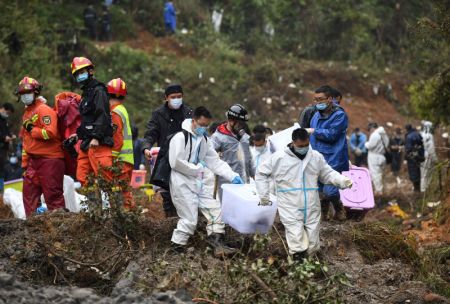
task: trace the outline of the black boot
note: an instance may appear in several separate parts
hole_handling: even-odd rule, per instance
[[[330,212],[329,205],[330,207],[330,202],[328,200],[322,199],[324,200],[320,200],[321,206],[321,217],[322,221],[329,221],[330,219],[329,210]]]
[[[185,253],[186,251],[186,246],[184,245],[179,244],[172,242],[171,241],[170,247],[170,251],[175,254]]]
[[[335,212],[334,217],[335,220],[341,221],[345,221],[346,219],[346,214],[345,209],[340,199],[338,198],[333,198],[331,201],[332,204]]]
[[[298,252],[294,253],[292,257],[293,257],[294,262],[301,263],[303,263],[303,260],[307,258],[307,251],[305,250],[306,251]]]
[[[208,242],[210,246],[214,249],[214,256],[216,257],[220,257],[229,256],[234,254],[238,251],[234,248],[232,248],[225,245],[224,240],[224,234],[214,233],[212,233],[212,234],[208,236]]]

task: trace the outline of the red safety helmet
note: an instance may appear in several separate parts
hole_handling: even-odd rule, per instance
[[[72,75],[73,75],[80,70],[87,67],[91,67],[94,68],[94,66],[92,62],[87,58],[83,57],[75,57],[72,62],[71,67]]]
[[[109,94],[113,94],[113,95],[125,97],[127,94],[127,88],[126,84],[122,79],[118,78],[116,79],[114,79],[108,82],[107,86],[107,90]]]
[[[30,93],[40,94],[41,91],[43,86],[36,80],[30,77],[26,76],[19,82],[19,84],[17,88],[16,87],[15,93],[16,95],[20,95]]]

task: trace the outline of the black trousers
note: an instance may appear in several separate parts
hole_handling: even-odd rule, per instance
[[[420,192],[420,180],[421,176],[420,169],[420,163],[416,161],[412,160],[408,160],[407,163],[409,177],[414,186],[414,191]]]

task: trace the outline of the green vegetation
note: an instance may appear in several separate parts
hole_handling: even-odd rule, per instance
[[[45,85],[43,93],[51,103],[56,92],[74,89],[69,71],[71,59],[75,56],[89,56],[97,66],[97,78],[105,82],[115,77],[121,77],[129,84],[128,108],[141,129],[153,109],[161,103],[163,89],[168,82],[181,82],[186,88],[186,101],[194,106],[205,103],[212,109],[217,119],[222,119],[225,106],[238,102],[244,103],[253,109],[252,115],[258,122],[267,121],[272,117],[261,106],[261,99],[272,94],[280,96],[287,94],[287,84],[291,82],[303,86],[301,74],[311,61],[333,61],[359,66],[359,72],[378,77],[386,67],[416,82],[410,86],[412,104],[419,115],[437,122],[448,124],[448,72],[448,67],[441,65],[450,59],[448,14],[445,14],[446,2],[442,0],[405,2],[380,0],[355,1],[309,0],[245,0],[231,1],[189,0],[177,2],[178,29],[187,28],[187,33],[164,39],[162,46],[139,51],[130,47],[127,41],[138,36],[138,31],[148,31],[157,36],[164,36],[162,13],[163,1],[125,0],[111,8],[114,43],[99,43],[85,39],[82,12],[89,1],[67,1],[63,4],[48,0],[6,2],[3,6],[0,22],[0,71],[3,77],[0,87],[0,94],[4,101],[16,100],[12,93],[19,80],[26,74],[37,79]],[[221,33],[214,33],[211,24],[212,9],[225,9]],[[101,10],[99,3],[96,7],[99,15]],[[287,97],[298,99],[298,94]]]

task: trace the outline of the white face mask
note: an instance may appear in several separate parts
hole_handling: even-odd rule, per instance
[[[182,98],[173,98],[175,99],[170,99],[169,102],[170,107],[176,110],[177,109],[179,109],[183,103],[183,102]]]
[[[10,160],[9,160],[12,165],[13,163],[13,165],[18,163],[18,158],[15,156],[10,157]]]
[[[28,106],[32,104],[34,100],[34,93],[28,93],[30,94],[25,94],[21,95],[20,100],[21,98],[22,103],[23,103]]]
[[[6,119],[7,118],[10,116],[5,112],[0,112],[0,116]]]
[[[261,154],[262,153],[264,152],[266,147],[264,146],[255,146],[255,151]]]

